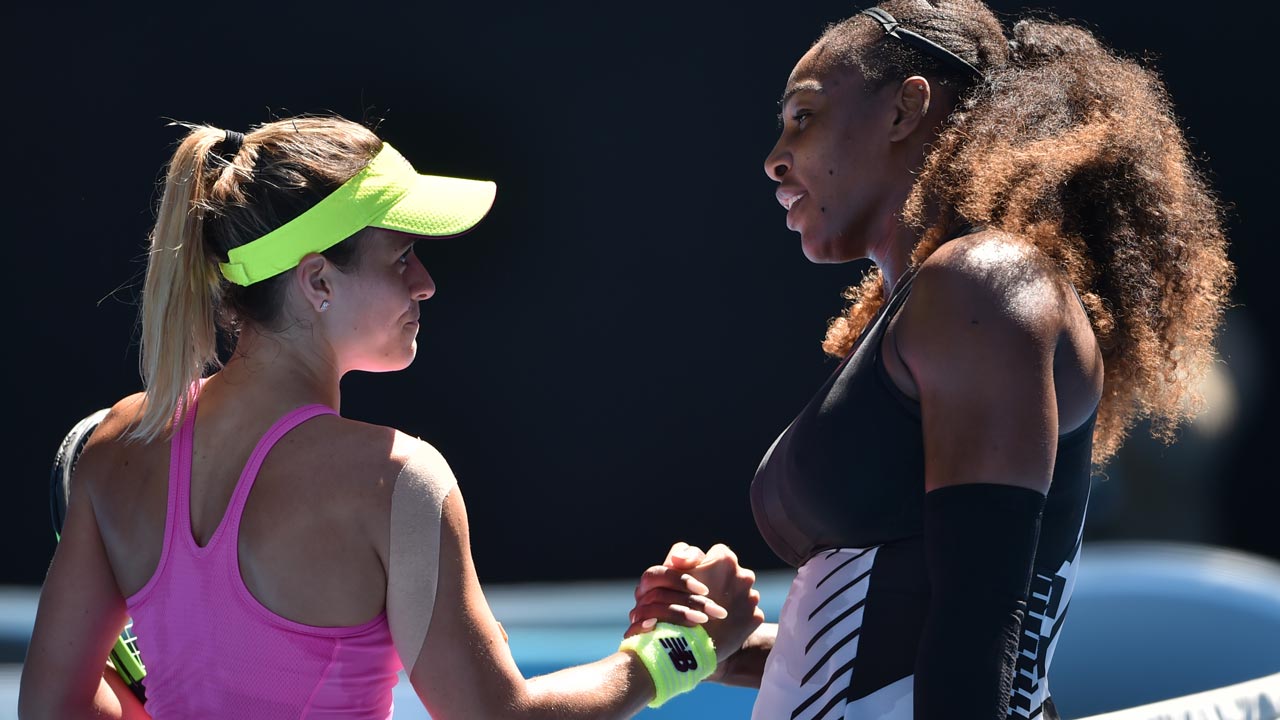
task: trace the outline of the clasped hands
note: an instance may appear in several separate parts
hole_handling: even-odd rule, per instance
[[[635,591],[636,602],[629,615],[630,625],[623,637],[651,630],[659,621],[686,626],[702,625],[715,644],[718,666],[722,665],[764,621],[764,612],[759,608],[760,594],[754,587],[755,573],[739,564],[736,554],[722,543],[714,545],[706,551],[683,542],[677,542],[671,548],[663,564],[650,567],[642,575]]]

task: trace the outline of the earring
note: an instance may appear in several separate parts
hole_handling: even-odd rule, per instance
[[[321,303],[319,307],[319,312],[324,312],[329,308],[330,304],[329,300],[325,298]]]

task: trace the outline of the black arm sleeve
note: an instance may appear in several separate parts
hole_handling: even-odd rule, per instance
[[[926,493],[924,508],[925,555],[930,586],[930,603],[918,650],[914,678],[914,717],[918,720],[961,718],[968,720],[1004,720],[1008,714],[1020,634],[1045,498],[1037,491],[1015,486],[983,483],[949,486]]]

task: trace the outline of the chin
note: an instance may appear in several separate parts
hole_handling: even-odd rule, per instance
[[[835,252],[831,242],[808,238],[802,235],[801,248],[807,260],[815,264],[834,264],[843,262],[847,260]]]
[[[409,368],[416,356],[416,341],[413,346],[400,353],[387,355],[367,363],[361,370],[376,373],[397,372]]]
[[[851,250],[848,238],[844,236],[831,237],[814,233],[805,233],[801,232],[801,247],[805,257],[813,264],[838,264],[850,262],[866,256]]]
[[[413,362],[416,357],[417,346],[416,342],[399,358],[399,362],[392,363],[393,366],[388,369],[391,371],[399,371],[408,368]]]

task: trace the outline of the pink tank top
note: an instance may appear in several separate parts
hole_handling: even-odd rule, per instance
[[[392,714],[392,692],[402,667],[394,648],[385,612],[368,622],[354,627],[318,627],[294,622],[273,613],[252,596],[242,580],[237,557],[238,532],[245,503],[264,458],[277,441],[296,426],[317,415],[337,413],[322,405],[307,405],[281,417],[259,441],[240,476],[223,519],[205,547],[198,546],[191,530],[189,505],[195,402],[172,442],[165,537],[158,569],[144,587],[126,600],[145,667],[146,709],[154,720],[222,718],[289,719],[330,718],[387,720]]]

